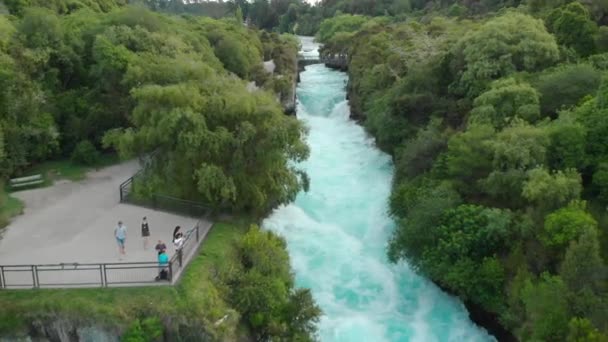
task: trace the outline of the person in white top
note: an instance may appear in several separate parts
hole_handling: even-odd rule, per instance
[[[182,234],[178,234],[178,235],[174,241],[173,240],[174,244],[176,251],[182,250],[181,249],[185,241],[185,239]]]

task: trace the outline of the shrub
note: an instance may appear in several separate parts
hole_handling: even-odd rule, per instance
[[[137,319],[132,323],[122,337],[121,340],[125,342],[143,342],[158,341],[162,337],[164,328],[162,324],[158,318],[147,318],[141,320]]]
[[[86,165],[93,165],[99,162],[100,156],[99,152],[92,143],[88,140],[83,140],[77,144],[72,153],[71,158],[72,162],[79,164]]]
[[[597,229],[597,223],[593,217],[586,211],[585,203],[580,201],[573,201],[568,206],[553,212],[546,216],[543,230],[540,237],[541,242],[548,248],[555,249],[560,252],[564,251],[571,241],[576,240],[583,232]]]

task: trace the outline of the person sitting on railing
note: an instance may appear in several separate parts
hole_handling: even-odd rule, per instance
[[[159,274],[156,278],[157,281],[162,280],[168,280],[168,272],[167,268],[169,265],[169,258],[165,251],[166,250],[162,250],[158,252],[158,256],[159,270],[160,268]]]

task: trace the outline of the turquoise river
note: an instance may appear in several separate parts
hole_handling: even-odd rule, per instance
[[[374,140],[358,124],[349,119],[349,108],[345,96],[346,74],[329,69],[320,64],[309,66],[300,74],[301,80],[297,89],[298,104],[297,115],[309,128],[307,140],[311,150],[310,158],[301,165],[307,172],[311,180],[309,192],[300,194],[294,203],[278,208],[264,221],[263,226],[283,236],[286,240],[298,286],[311,288],[314,298],[323,310],[323,316],[319,324],[319,339],[323,341],[368,342],[397,341],[490,341],[494,340],[487,332],[470,321],[466,309],[458,299],[444,293],[431,282],[412,271],[405,262],[395,265],[388,262],[386,255],[386,244],[395,225],[387,213],[393,168],[390,157],[375,147]],[[313,55],[318,47],[308,39],[303,39],[303,53]]]

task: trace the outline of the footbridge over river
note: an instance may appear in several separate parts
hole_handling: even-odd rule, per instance
[[[298,61],[298,66],[300,70],[303,70],[305,66],[309,65],[318,64],[324,64],[328,67],[345,71],[348,65],[347,60],[348,60],[346,55],[330,56],[306,55],[299,54],[297,59]]]
[[[322,59],[318,56],[312,56],[298,55],[298,63],[300,66],[304,66],[309,65],[322,63],[321,60]]]

